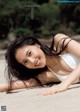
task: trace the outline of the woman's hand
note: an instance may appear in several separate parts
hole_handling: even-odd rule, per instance
[[[47,96],[45,95],[50,95],[61,92],[66,90],[67,88],[61,84],[57,84],[59,85],[55,85],[51,87],[46,89],[46,90],[39,94],[40,95]]]

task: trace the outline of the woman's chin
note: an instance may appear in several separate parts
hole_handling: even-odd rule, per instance
[[[43,64],[45,65],[40,66],[40,68],[43,68],[47,65]]]

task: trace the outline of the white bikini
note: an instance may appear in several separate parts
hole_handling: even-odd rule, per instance
[[[75,69],[76,68],[79,63],[80,65],[80,60],[72,54],[70,53],[66,53],[68,54],[60,55],[60,57],[63,61],[64,59],[64,61],[71,69]],[[48,67],[48,68],[52,73],[56,75],[59,80],[62,81],[67,78],[68,75],[62,76],[56,73]],[[75,82],[75,83],[79,81],[79,79]]]

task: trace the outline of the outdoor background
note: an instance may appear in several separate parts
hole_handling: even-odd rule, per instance
[[[70,36],[77,36],[77,34],[80,40],[79,33],[80,35],[80,3],[57,3],[57,0],[0,0],[0,49],[6,49],[11,41],[15,39],[15,38],[20,36],[21,35],[37,36],[37,38],[46,39],[46,40],[52,38],[50,37],[54,37],[54,35],[60,32],[60,33],[64,33]]]

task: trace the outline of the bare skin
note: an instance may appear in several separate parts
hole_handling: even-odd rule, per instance
[[[63,81],[59,84],[55,86],[53,86],[50,88],[41,93],[40,95],[46,95],[53,94],[59,92],[65,91],[71,84],[79,78],[80,78],[80,63],[74,70],[70,70],[70,67],[68,70],[67,66],[66,68],[64,62],[62,62],[65,69],[69,71],[69,70],[72,71],[68,74],[70,75],[66,78],[67,79]],[[75,49],[80,49],[80,44],[74,40],[72,40],[68,45],[66,49],[66,51],[71,53],[75,55],[79,60],[80,58],[80,52],[77,52],[79,51]],[[66,35],[61,34],[57,34],[59,35],[56,35],[55,42],[56,40],[55,44],[56,43],[60,40],[58,39],[62,39],[64,36],[66,39]],[[68,40],[68,38],[65,43],[66,45],[66,43]],[[61,46],[61,42],[60,44],[59,48]]]
[[[76,69],[73,70],[67,65],[66,64],[59,56],[57,57],[47,57],[47,55],[45,60],[45,55],[43,54],[39,56],[37,54],[35,55],[37,56],[33,58],[31,59],[36,59],[38,57],[37,59],[40,59],[43,61],[40,61],[44,63],[39,64],[39,62],[36,63],[36,60],[35,63],[36,66],[34,66],[34,63],[33,65],[34,69],[36,67],[38,68],[39,67],[44,67],[45,65],[45,64],[49,67],[55,72],[60,75],[64,75],[68,74],[70,75],[66,78],[67,79],[63,81],[59,84],[55,86],[53,86],[43,92],[42,91],[40,95],[46,95],[53,94],[59,92],[65,91],[73,82],[79,78],[80,78],[80,65],[77,66]],[[48,70],[38,75],[38,77],[42,83],[43,84],[45,84],[51,82],[60,82],[60,80],[53,74]],[[64,52],[64,53],[68,53],[68,52],[73,54],[78,58],[80,59],[80,52],[77,50],[75,49],[80,49],[80,44],[74,40],[71,40],[68,45],[65,51]],[[19,80],[15,81],[12,84],[12,89],[19,89],[26,88],[23,82]],[[30,88],[30,87],[34,87],[39,85],[38,82],[33,79],[29,79],[31,80],[25,81],[26,85]],[[57,34],[55,37],[55,46],[56,46],[60,39],[68,37],[66,35],[62,34]],[[5,85],[0,85],[0,91],[6,91],[8,86],[7,84],[3,84]],[[65,45],[70,39],[69,37],[65,42]],[[61,47],[62,41],[61,41],[59,45],[59,49]],[[16,55],[16,58],[19,59],[18,55]],[[22,64],[22,62],[21,58],[20,60],[17,61],[20,61]],[[30,67],[30,64],[27,64],[29,65],[25,65],[28,66]],[[37,46],[38,48],[41,46]],[[27,58],[28,60],[31,58]],[[22,54],[21,52],[20,54]]]

